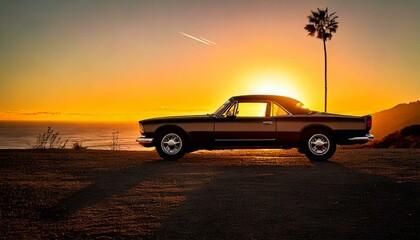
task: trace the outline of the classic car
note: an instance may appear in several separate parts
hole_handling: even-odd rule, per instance
[[[247,95],[232,97],[212,114],[192,116],[166,117],[148,119],[139,121],[140,132],[141,136],[136,139],[138,143],[146,147],[155,147],[159,155],[166,160],[176,160],[183,157],[186,153],[201,149],[271,148],[280,148],[284,149],[297,148],[299,152],[305,154],[310,161],[325,161],[332,157],[336,150],[336,145],[344,145],[365,143],[374,137],[370,132],[372,124],[372,119],[370,115],[359,117],[341,115],[312,111],[304,107],[302,103],[290,97],[270,95]]]

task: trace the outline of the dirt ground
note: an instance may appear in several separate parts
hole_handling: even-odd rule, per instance
[[[294,150],[260,150],[202,151],[190,154],[176,162],[161,161],[155,152],[131,152],[54,150],[48,151],[24,150],[0,150],[0,239],[185,239],[420,239],[420,174],[420,150],[395,150],[378,149],[348,150],[340,149],[329,162],[313,163]]]

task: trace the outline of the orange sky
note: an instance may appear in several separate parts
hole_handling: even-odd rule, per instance
[[[132,121],[157,116],[206,113],[212,112],[228,98],[234,95],[261,93],[285,95],[298,99],[314,110],[323,111],[323,54],[322,41],[308,36],[303,28],[311,9],[327,6],[338,15],[339,28],[331,41],[327,42],[329,91],[328,112],[363,115],[389,108],[399,103],[420,100],[420,72],[417,67],[420,60],[420,3],[416,1],[309,1],[244,1],[79,1],[57,2],[12,1],[0,3],[0,102],[0,120],[51,120]]]

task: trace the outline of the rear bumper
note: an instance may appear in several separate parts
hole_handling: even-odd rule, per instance
[[[366,141],[374,139],[374,135],[370,134],[372,133],[368,133],[364,136],[358,137],[354,137],[347,139],[350,141]]]
[[[144,145],[151,145],[153,142],[153,138],[147,138],[144,136],[139,136],[141,137],[137,137],[136,140],[139,144]]]

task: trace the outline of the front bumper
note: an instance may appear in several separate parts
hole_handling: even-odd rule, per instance
[[[141,137],[137,137],[136,140],[139,144],[144,145],[148,145],[152,144],[153,140],[153,138],[147,138],[144,136],[139,136]]]
[[[372,133],[368,133],[364,136],[360,137],[354,137],[347,139],[350,141],[366,141],[374,139],[374,135],[370,134]]]

